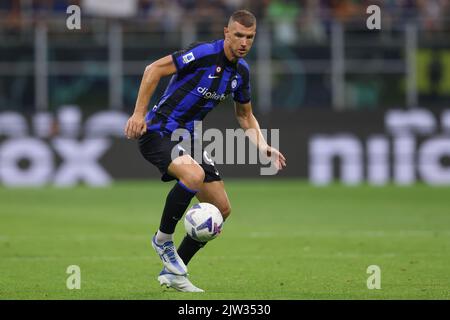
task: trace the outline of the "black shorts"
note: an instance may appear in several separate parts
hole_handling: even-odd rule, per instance
[[[149,131],[141,136],[138,141],[139,145],[139,149],[144,158],[159,169],[162,175],[161,180],[166,182],[177,179],[166,172],[172,160],[172,150],[176,149],[180,156],[184,154],[190,154],[194,159],[192,147],[190,151],[182,146],[184,146],[182,142],[174,141],[171,140],[170,135],[152,131]],[[214,163],[205,150],[201,149],[202,161],[198,163],[203,169],[205,173],[205,177],[204,182],[221,181],[221,177],[217,169],[215,168]],[[183,147],[179,148],[177,146],[178,144]],[[192,146],[194,145],[192,141]]]

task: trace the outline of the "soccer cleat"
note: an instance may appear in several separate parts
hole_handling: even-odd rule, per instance
[[[187,267],[179,256],[172,241],[167,241],[162,245],[158,245],[156,242],[155,236],[153,236],[152,241],[152,245],[155,250],[158,254],[164,265],[165,269],[169,272],[176,275],[187,275]]]
[[[203,292],[205,291],[195,286],[188,280],[187,275],[177,275],[169,272],[164,268],[161,272],[157,278],[161,286],[165,286],[168,288],[172,288],[177,290],[181,292]]]

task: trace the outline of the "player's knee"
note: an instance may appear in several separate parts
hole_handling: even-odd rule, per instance
[[[200,168],[190,171],[184,175],[183,176],[180,180],[188,187],[191,189],[195,190],[199,190],[204,182],[205,174],[202,168],[200,166]]]
[[[231,212],[231,208],[230,204],[226,204],[226,205],[220,208],[220,211],[224,220],[225,220],[230,216]]]

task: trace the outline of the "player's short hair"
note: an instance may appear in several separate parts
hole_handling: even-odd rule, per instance
[[[237,22],[242,25],[248,28],[249,27],[253,26],[256,22],[256,17],[250,12],[246,10],[237,10],[230,16],[229,23],[233,22]]]

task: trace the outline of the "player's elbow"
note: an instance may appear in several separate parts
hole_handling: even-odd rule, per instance
[[[250,121],[253,115],[253,113],[251,109],[247,108],[238,108],[235,110],[235,114],[239,121]]]
[[[248,115],[243,113],[239,113],[235,115],[241,128],[246,129],[250,127],[250,115]]]

